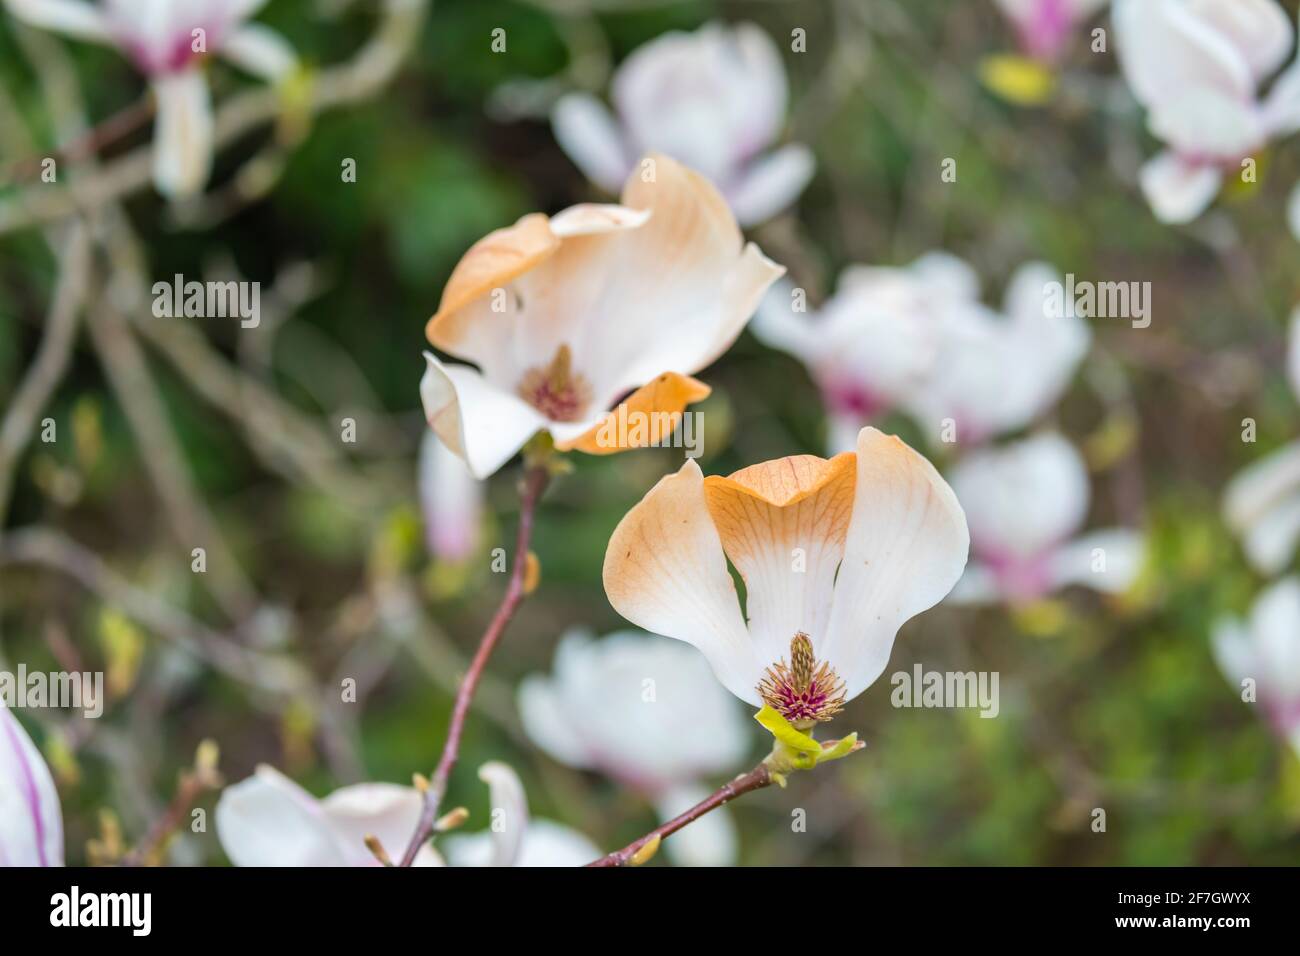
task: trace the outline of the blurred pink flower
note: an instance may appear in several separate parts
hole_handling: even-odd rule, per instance
[[[1105,5],[1109,0],[995,0],[997,5],[1015,28],[1022,48],[1028,55],[1042,61],[1051,62],[1060,58],[1077,28]]]
[[[1275,79],[1267,95],[1261,98],[1260,88],[1282,65],[1294,46],[1295,30],[1276,0],[1116,0],[1113,17],[1121,68],[1135,97],[1147,109],[1149,130],[1169,147],[1143,166],[1141,187],[1158,219],[1172,223],[1188,222],[1202,213],[1213,201],[1225,176],[1241,175],[1241,162],[1271,140],[1300,130],[1300,60]]]
[[[1144,540],[1138,532],[1115,528],[1077,535],[1087,517],[1090,489],[1085,463],[1071,444],[1056,433],[1045,432],[1015,443],[978,450],[950,470],[950,482],[970,520],[972,559],[950,597],[954,603],[1027,602],[1041,598],[1069,585],[1080,585],[1109,593],[1123,592],[1131,585],[1141,567]]]
[[[1288,577],[1274,584],[1257,598],[1246,622],[1231,618],[1220,620],[1213,633],[1213,648],[1217,662],[1226,677],[1241,688],[1242,681],[1254,680],[1256,698],[1270,727],[1300,755],[1300,578]]]
[[[815,165],[811,151],[803,144],[789,144],[769,152],[785,124],[788,91],[779,49],[761,29],[749,22],[730,27],[713,22],[692,33],[669,32],[645,44],[627,58],[612,80],[612,99],[618,119],[596,97],[585,93],[569,93],[557,102],[552,115],[553,130],[561,146],[594,184],[614,194],[645,152],[663,152],[701,172],[718,185],[742,225],[753,225],[775,215],[795,200],[810,180]]]
[[[217,54],[249,73],[275,83],[295,67],[295,55],[280,36],[262,25],[247,22],[268,0],[103,0],[96,4],[79,0],[4,0],[11,14],[33,25],[119,48],[150,81],[156,103],[153,176],[157,190],[168,197],[181,197],[200,191],[209,179],[213,156],[213,115],[209,89],[203,71],[204,55]]]
[[[0,866],[62,866],[64,849],[61,807],[56,789],[48,768],[36,747],[8,707],[0,703]]]

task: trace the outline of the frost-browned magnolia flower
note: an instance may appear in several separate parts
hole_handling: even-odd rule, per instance
[[[456,266],[426,333],[437,348],[479,366],[445,364],[428,352],[421,393],[427,420],[440,437],[481,479],[498,470],[538,431],[549,431],[558,449],[603,454],[663,440],[676,426],[684,407],[707,396],[709,387],[691,376],[727,350],[748,321],[766,289],[785,270],[766,258],[754,244],[745,244],[727,204],[707,180],[665,156],[645,158],[624,188],[621,205],[578,204],[554,216],[533,213],[477,242]],[[623,400],[628,429],[602,428],[612,407]]]
[[[943,599],[961,575],[967,559],[969,536],[965,516],[952,490],[926,459],[896,438],[867,427],[859,433],[856,450],[827,459],[803,455],[758,464],[729,475],[704,477],[693,460],[662,480],[622,520],[611,538],[604,564],[604,584],[613,607],[640,627],[693,644],[705,655],[718,679],[735,695],[756,706],[767,705],[798,729],[807,729],[834,716],[845,703],[865,690],[884,670],[900,625]],[[742,610],[728,568],[729,559],[745,581],[746,599]]]

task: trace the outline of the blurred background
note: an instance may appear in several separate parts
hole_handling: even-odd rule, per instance
[[[490,552],[514,546],[517,465],[492,477],[474,550],[452,558],[431,553],[418,488],[423,330],[453,265],[476,239],[526,213],[608,198],[557,143],[549,113],[560,95],[583,90],[605,100],[618,65],[655,38],[715,22],[756,24],[778,50],[790,93],[776,143],[805,143],[816,162],[806,189],[746,232],[820,305],[848,264],[904,265],[937,248],[969,261],[995,304],[1018,265],[1036,259],[1083,277],[1152,282],[1153,324],[1093,319],[1091,347],[1060,399],[1034,422],[1065,434],[1086,459],[1092,486],[1088,526],[1140,528],[1147,544],[1141,572],[1121,594],[1072,587],[1021,602],[938,608],[904,627],[885,676],[836,721],[868,741],[865,753],[733,804],[741,864],[1285,864],[1300,858],[1300,763],[1216,666],[1210,634],[1220,616],[1246,613],[1269,579],[1253,570],[1220,514],[1223,489],[1235,472],[1296,436],[1297,405],[1284,373],[1287,316],[1300,295],[1296,242],[1283,211],[1300,166],[1295,142],[1261,150],[1257,183],[1230,183],[1207,213],[1181,227],[1159,223],[1138,189],[1138,169],[1157,148],[1110,52],[1093,53],[1091,29],[1111,27],[1106,11],[1091,14],[1049,62],[1030,61],[1014,24],[992,0],[830,0],[730,2],[272,0],[256,17],[291,45],[304,66],[276,91],[219,61],[206,70],[218,119],[214,169],[203,192],[166,202],[148,180],[151,127],[141,73],[115,50],[0,19],[0,405],[8,416],[34,375],[58,436],[0,450],[0,666],[106,671],[109,701],[99,721],[55,710],[20,715],[59,782],[70,864],[87,861],[87,841],[136,843],[162,815],[201,740],[217,740],[228,782],[270,762],[317,795],[359,780],[406,782],[438,758],[458,677],[504,588]],[[681,466],[682,449],[663,448],[601,458],[584,456],[547,492],[533,545],[543,576],[483,679],[446,804],[483,815],[487,793],[473,769],[503,759],[523,777],[532,810],[614,850],[656,824],[651,805],[599,773],[565,767],[529,742],[515,700],[524,676],[549,671],[560,635],[577,625],[600,635],[626,628],[600,587],[604,549],[615,524],[660,476]],[[801,361],[745,333],[705,376],[703,472],[720,475],[769,458],[826,451],[828,423],[820,389]],[[153,317],[146,289],[175,275],[261,282],[261,322]],[[928,669],[999,671],[1001,711],[894,709],[887,675],[920,663]],[[171,842],[173,863],[227,862],[211,826]],[[946,468],[952,451],[900,413],[877,420]],[[42,156],[60,155],[60,199],[35,200]],[[763,756],[767,735],[755,725],[747,758],[707,781],[714,787]],[[344,678],[357,680],[357,703],[339,701]],[[206,548],[206,571],[191,570],[196,541]],[[1257,422],[1257,443],[1242,443],[1243,418]],[[794,807],[807,810],[806,833],[790,828]],[[955,158],[957,182],[939,174]]]

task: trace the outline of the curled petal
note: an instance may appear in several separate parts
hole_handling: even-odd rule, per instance
[[[522,783],[515,772],[506,764],[496,760],[481,766],[478,777],[489,785],[491,808],[492,853],[489,865],[509,867],[517,865],[521,854],[526,834],[530,827],[527,800]]]
[[[608,193],[617,194],[632,165],[635,157],[629,155],[618,126],[606,107],[596,97],[583,93],[573,93],[561,97],[554,106],[551,118],[553,132],[562,149],[590,180]]]
[[[728,198],[740,224],[751,225],[763,222],[786,208],[796,200],[813,176],[815,162],[811,149],[801,144],[790,144],[754,161],[728,189]]]
[[[280,34],[259,24],[248,24],[240,27],[222,40],[220,51],[222,57],[249,73],[272,83],[280,81],[297,67],[297,57],[293,50]]]

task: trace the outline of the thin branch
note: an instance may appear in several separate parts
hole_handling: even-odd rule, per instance
[[[649,844],[660,841],[714,810],[744,794],[765,788],[774,782],[770,771],[765,763],[761,763],[753,769],[733,779],[699,803],[619,850],[613,852],[587,865],[595,868],[628,866],[640,851]]]
[[[529,550],[537,504],[548,483],[550,475],[545,464],[530,466],[522,482],[519,526],[511,576],[503,599],[482,638],[457,693],[442,755],[425,791],[422,810],[416,829],[399,865],[405,867],[411,866],[419,850],[430,837],[449,778],[458,758],[460,742],[466,717],[476,689],[487,663],[526,592],[525,584]]]
[[[45,323],[45,331],[33,364],[16,392],[0,426],[0,527],[6,514],[19,457],[30,439],[38,418],[67,369],[74,344],[77,321],[85,296],[90,261],[87,231],[83,223],[75,221],[58,256],[60,271],[58,282]]]

